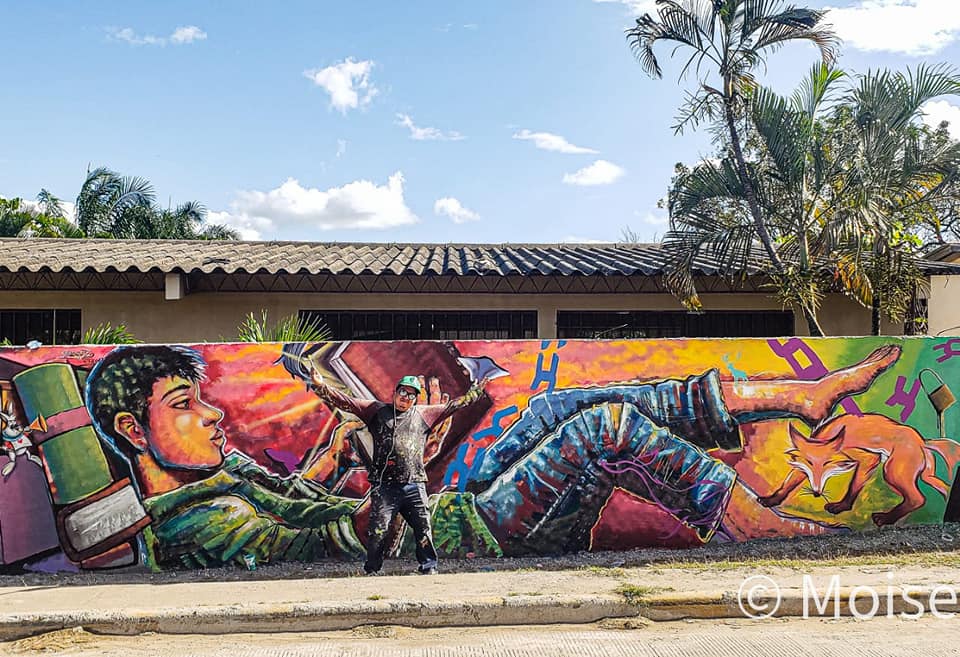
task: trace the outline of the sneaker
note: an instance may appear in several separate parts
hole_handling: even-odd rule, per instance
[[[424,575],[437,575],[438,571],[436,567],[432,567],[428,568],[419,570],[419,574]]]
[[[364,571],[363,574],[365,576],[381,576],[383,575],[382,571],[377,570],[379,571]]]

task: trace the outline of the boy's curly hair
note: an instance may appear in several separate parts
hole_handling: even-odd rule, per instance
[[[180,346],[152,345],[118,347],[96,364],[87,377],[84,396],[88,410],[99,433],[117,449],[127,441],[114,431],[114,419],[119,412],[130,412],[144,428],[149,425],[148,409],[153,386],[160,379],[177,376],[192,382],[198,382],[204,380],[206,363],[198,351]]]

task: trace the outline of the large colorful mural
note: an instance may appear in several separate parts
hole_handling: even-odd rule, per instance
[[[0,572],[141,567],[155,569],[263,564],[286,560],[363,559],[370,508],[367,470],[375,453],[366,423],[309,384],[319,378],[341,398],[390,400],[401,376],[422,376],[421,415],[429,425],[424,461],[435,540],[441,556],[498,556],[654,546],[680,548],[715,542],[867,530],[888,525],[939,523],[960,518],[960,492],[954,484],[960,455],[960,420],[953,392],[960,374],[960,338],[746,339],[742,340],[362,342],[306,344],[226,344],[7,348],[0,351]],[[390,554],[414,553],[411,531],[399,520],[386,538]]]

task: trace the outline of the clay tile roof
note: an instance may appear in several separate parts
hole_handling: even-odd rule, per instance
[[[664,273],[665,254],[660,244],[418,244],[216,241],[71,239],[0,238],[0,271],[90,271],[270,273],[293,273],[361,275],[539,275],[562,276],[591,275],[632,275],[655,276]],[[742,272],[725,272],[720,264],[709,256],[702,256],[694,262],[694,274],[717,275]],[[924,266],[927,273],[960,274],[960,267],[927,261]],[[753,274],[761,270],[758,259],[743,273]]]

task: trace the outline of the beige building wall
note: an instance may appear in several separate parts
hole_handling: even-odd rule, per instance
[[[533,310],[538,312],[540,338],[556,337],[556,314],[558,310],[681,310],[680,304],[669,294],[590,295],[586,294],[409,294],[335,293],[326,294],[219,292],[190,293],[177,300],[165,300],[163,292],[92,291],[88,292],[0,291],[0,308],[49,308],[80,309],[83,331],[107,321],[113,325],[125,324],[134,335],[146,342],[209,342],[235,339],[237,327],[246,314],[264,309],[275,319],[305,309],[350,310]],[[826,335],[845,336],[870,334],[870,313],[846,297],[834,294],[825,300],[820,316]],[[781,310],[775,299],[765,294],[705,294],[701,296],[705,310]],[[795,334],[807,335],[806,324],[797,312]],[[887,326],[887,333],[900,334],[902,328]],[[956,324],[960,324],[960,308],[953,308],[957,315]]]
[[[944,335],[960,335],[960,276],[941,276],[931,276],[928,303],[928,333],[933,336]]]

